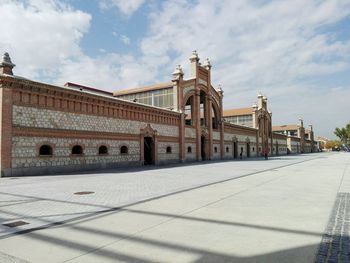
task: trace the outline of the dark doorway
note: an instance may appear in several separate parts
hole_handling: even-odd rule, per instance
[[[234,142],[233,145],[233,155],[235,159],[238,158],[238,151],[237,142]]]
[[[247,148],[247,156],[249,159],[250,155],[250,145],[248,142],[246,146]]]
[[[99,147],[99,155],[104,155],[108,154],[108,148],[105,146],[103,145]]]
[[[83,150],[82,146],[78,145],[76,145],[72,147],[72,154],[75,155],[81,155],[83,154]]]
[[[154,164],[154,143],[152,138],[150,137],[145,137],[144,140],[144,165],[150,165]]]
[[[201,156],[202,160],[206,160],[205,147],[205,137],[203,136],[201,136]]]
[[[48,145],[42,145],[39,150],[39,155],[42,156],[52,156],[52,147]]]
[[[277,141],[276,143],[276,154],[278,157],[279,153],[279,146]]]

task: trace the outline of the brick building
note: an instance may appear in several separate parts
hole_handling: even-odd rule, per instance
[[[177,65],[170,82],[141,88],[119,91],[112,93],[68,82],[63,86],[50,85],[23,78],[13,74],[13,64],[8,54],[4,54],[0,67],[0,95],[1,115],[0,154],[1,176],[31,175],[118,167],[128,165],[152,165],[205,160],[247,158],[260,155],[265,148],[271,154],[279,154],[286,153],[289,144],[292,152],[299,152],[293,145],[305,139],[296,137],[290,140],[296,143],[287,143],[288,135],[272,133],[272,115],[267,108],[267,98],[259,94],[257,104],[252,107],[250,124],[245,126],[225,120],[223,105],[223,90],[219,87],[215,88],[211,83],[211,66],[208,59],[200,65],[198,54],[194,51],[190,58],[191,68],[191,76],[185,80],[181,66]]]

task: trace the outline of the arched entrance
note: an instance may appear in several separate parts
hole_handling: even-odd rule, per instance
[[[247,158],[251,157],[250,156],[250,143],[247,143],[246,146]]]
[[[201,157],[202,161],[206,160],[206,149],[205,136],[202,135],[201,138]]]
[[[153,165],[154,163],[154,142],[152,137],[144,137],[144,165]]]
[[[152,128],[150,124],[147,124],[146,127],[140,130],[140,160],[141,164],[145,165],[149,165],[158,164],[157,152],[157,131]]]
[[[276,154],[278,157],[279,153],[279,146],[277,140],[276,143],[276,147],[275,145],[276,149]]]
[[[237,142],[234,142],[233,150],[233,154],[235,159],[238,158],[238,149]]]
[[[238,146],[237,139],[235,136],[233,139],[233,157],[234,159],[238,158]]]

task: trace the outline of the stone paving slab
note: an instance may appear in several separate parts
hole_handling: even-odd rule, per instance
[[[6,254],[0,252],[0,262],[5,263],[30,263],[29,261],[23,260],[10,255]]]
[[[73,220],[64,224],[20,235],[4,235],[0,240],[0,249],[3,253],[33,262],[200,262],[312,262],[316,260],[322,238],[334,207],[346,209],[344,194],[348,194],[346,188],[350,179],[350,155],[340,154],[312,154],[290,159],[286,158],[268,161],[231,162],[215,163],[210,166],[196,166],[169,168],[136,173],[141,181],[151,184],[151,180],[157,181],[155,188],[172,181],[178,183],[163,197],[126,206],[118,210],[102,213],[88,212],[88,216]],[[74,184],[80,185],[80,175],[71,177],[53,177],[51,182],[45,182],[48,186],[62,184],[62,191],[66,180],[68,188],[75,189]],[[43,177],[37,177],[21,183],[21,179],[10,181],[14,190],[16,186],[33,185],[44,183]],[[37,187],[35,196],[47,200],[48,193]],[[82,178],[89,179],[92,187],[96,183],[98,174],[89,174]],[[91,200],[93,205],[110,204],[114,202],[99,200]],[[23,201],[18,197],[5,199],[6,204]],[[112,175],[105,175],[110,185],[113,181]],[[193,187],[187,191],[195,182],[206,187]],[[167,177],[183,178],[183,183]],[[147,186],[145,192],[152,193],[152,186]],[[172,189],[180,189],[180,193],[172,194]],[[136,200],[139,193],[128,195]],[[342,196],[339,203],[335,202],[337,196]],[[230,180],[234,175],[238,179]],[[136,177],[127,177],[133,181]],[[61,213],[67,207],[63,205]],[[221,180],[225,182],[212,184]],[[189,186],[182,188],[187,182]],[[123,177],[126,185],[128,180]]]
[[[235,178],[242,176],[310,160],[320,157],[317,155],[294,155],[270,158],[269,162],[261,159],[252,159],[244,161],[218,162],[210,162],[201,164],[167,167],[161,167],[157,169],[139,169],[119,171],[109,171],[100,173],[80,174],[75,174],[56,176],[4,178],[0,178],[0,237],[15,233],[38,228],[45,226],[89,216],[92,214],[154,198],[181,191]],[[10,228],[2,225],[8,223],[20,220],[29,223],[15,228]],[[92,195],[74,195],[75,192],[92,191]]]

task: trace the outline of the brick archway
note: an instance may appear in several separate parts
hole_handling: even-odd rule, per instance
[[[144,128],[140,130],[140,161],[141,165],[145,165],[158,164],[158,135],[157,130],[153,129],[150,124],[147,124]]]

